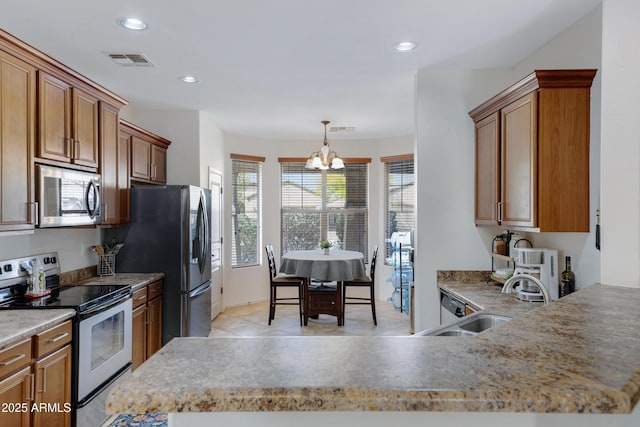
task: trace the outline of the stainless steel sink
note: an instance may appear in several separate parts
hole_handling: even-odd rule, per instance
[[[510,317],[487,313],[476,313],[469,316],[464,317],[452,324],[416,333],[415,336],[458,336],[471,337],[512,319]]]
[[[456,323],[459,328],[467,331],[474,332],[478,333],[508,321],[512,319],[508,317],[495,315],[491,314],[480,313],[474,318],[463,318],[463,320]]]
[[[476,334],[477,333],[467,331],[459,330],[446,330],[441,332],[440,332],[433,335],[434,336],[475,336]]]

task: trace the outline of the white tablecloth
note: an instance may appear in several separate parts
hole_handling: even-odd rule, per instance
[[[331,249],[329,255],[324,255],[323,250],[292,251],[283,255],[281,263],[280,272],[290,274],[297,277],[311,278],[320,280],[339,281],[347,281],[357,279],[365,279],[366,273],[363,254],[355,251],[347,251],[335,249]]]

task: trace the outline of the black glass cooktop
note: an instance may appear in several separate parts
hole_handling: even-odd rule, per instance
[[[22,296],[17,297],[4,307],[11,308],[71,308],[75,309],[79,312],[84,312],[96,307],[102,306],[112,301],[119,300],[131,294],[131,285],[86,285],[82,286],[62,286],[52,289],[52,294],[38,298],[26,298]]]

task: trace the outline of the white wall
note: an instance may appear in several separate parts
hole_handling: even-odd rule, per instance
[[[87,248],[101,242],[99,229],[51,228],[49,229],[36,229],[33,234],[25,235],[8,235],[0,233],[0,260],[33,255],[49,252],[58,252],[61,271],[65,272],[97,264],[97,255]]]
[[[640,120],[640,106],[637,99],[640,89],[638,74],[640,67],[640,56],[638,52],[640,4],[637,0],[603,0],[602,57],[602,156],[601,160],[602,176],[601,182],[602,196],[602,283],[640,287]]]
[[[317,150],[322,143],[320,133],[317,140],[293,140],[279,141],[229,134],[225,134],[225,170],[231,171],[230,153],[253,155],[267,157],[263,166],[263,240],[260,245],[261,249],[267,243],[273,244],[278,263],[280,251],[280,165],[277,157],[306,157],[312,152]],[[382,246],[384,242],[383,231],[383,218],[378,209],[380,205],[379,198],[382,191],[381,171],[382,167],[379,161],[380,155],[406,154],[413,150],[413,137],[407,137],[384,140],[334,140],[329,136],[330,147],[343,157],[371,157],[369,197],[369,243],[370,249],[375,244]],[[231,307],[259,301],[268,300],[267,268],[265,264],[254,267],[231,268],[231,244],[225,244],[224,252],[224,307]],[[391,294],[391,285],[385,283],[387,275],[383,269],[377,271],[378,276],[377,299],[387,299]],[[231,209],[225,209],[224,216],[226,241],[231,242]],[[224,176],[226,190],[224,197],[225,206],[231,206],[231,181],[230,172]]]
[[[489,247],[493,236],[504,231],[500,228],[474,226],[474,129],[468,111],[537,68],[600,68],[601,9],[597,8],[588,15],[513,68],[498,70],[446,70],[435,67],[420,70],[417,75],[416,92],[416,151],[418,167],[418,223],[416,235],[416,331],[438,325],[439,302],[437,297],[436,270],[490,269]],[[540,233],[527,235],[537,247],[546,247],[559,250],[559,256],[571,255],[578,288],[600,281],[599,253],[594,247],[595,210],[598,205],[600,128],[600,81],[598,76],[592,88],[591,127],[591,204],[592,218],[591,233]]]
[[[209,181],[208,170],[209,166],[224,176],[224,135],[218,126],[212,113],[201,111],[199,120],[200,128],[200,133],[199,137],[200,145],[200,152],[199,156],[200,164],[200,187],[208,188]]]
[[[129,120],[136,125],[171,141],[167,154],[167,184],[187,184],[199,186],[201,177],[199,165],[200,165],[200,112],[193,110],[165,110],[145,109],[132,107]]]

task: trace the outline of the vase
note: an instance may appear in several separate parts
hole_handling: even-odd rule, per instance
[[[329,255],[330,253],[330,248],[323,248],[324,255]]]

